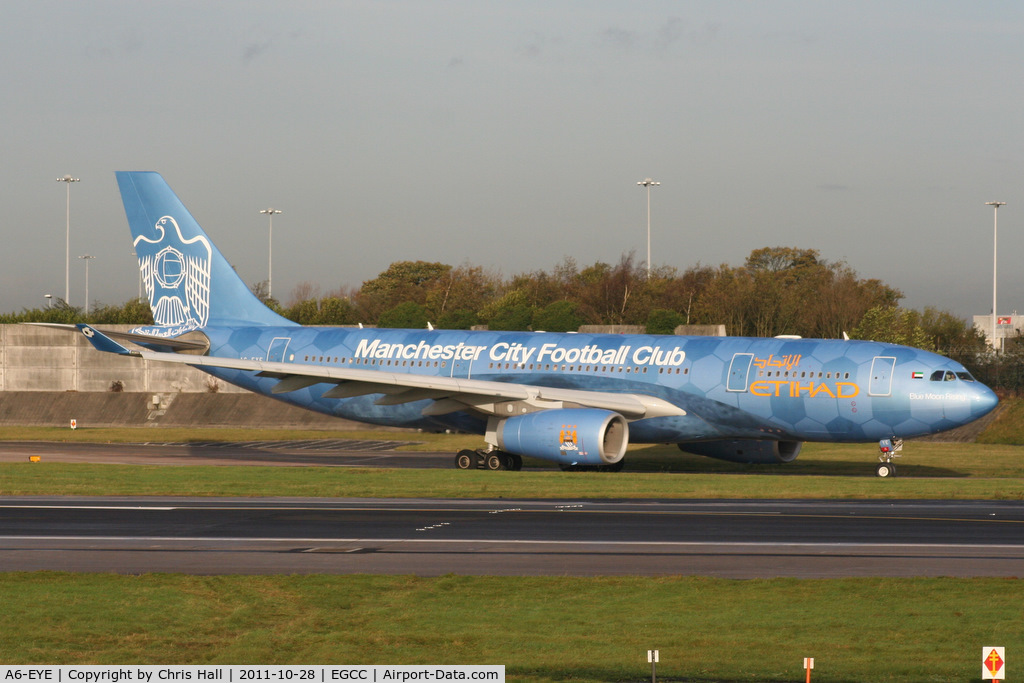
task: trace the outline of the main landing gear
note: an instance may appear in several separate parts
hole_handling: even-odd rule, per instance
[[[455,457],[455,467],[462,470],[475,469],[498,470],[508,470],[517,471],[522,469],[522,459],[520,455],[507,453],[497,450],[486,451],[482,450],[471,450],[465,449],[458,452]]]
[[[880,455],[879,456],[879,463],[876,467],[876,475],[881,478],[890,478],[896,476],[896,468],[893,459],[902,456],[903,440],[894,437],[893,439],[884,439],[879,442]]]

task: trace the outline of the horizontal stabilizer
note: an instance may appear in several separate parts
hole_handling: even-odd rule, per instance
[[[205,340],[171,338],[149,334],[133,332],[122,332],[110,330],[103,330],[93,327],[93,331],[100,332],[108,338],[129,341],[134,343],[155,345],[181,351],[206,352],[209,348],[209,342]],[[70,332],[78,332],[82,325],[51,323],[25,323],[23,324],[62,330]]]
[[[82,333],[97,350],[122,355],[138,355],[138,352],[130,350],[99,331],[95,328],[87,324],[78,324],[77,327]]]

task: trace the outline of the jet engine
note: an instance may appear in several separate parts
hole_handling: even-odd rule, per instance
[[[622,415],[608,410],[582,409],[553,409],[531,413],[502,420],[497,427],[497,444],[500,449],[507,452],[572,465],[610,465],[619,462],[624,455],[628,444],[628,423]]]
[[[794,441],[756,440],[721,440],[702,442],[681,443],[677,444],[681,451],[738,463],[767,464],[791,463],[798,455],[804,442]]]

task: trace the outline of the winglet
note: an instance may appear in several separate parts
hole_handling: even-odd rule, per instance
[[[140,355],[138,352],[132,351],[112,339],[88,324],[80,323],[75,325],[97,350],[122,355],[132,355],[136,356]]]

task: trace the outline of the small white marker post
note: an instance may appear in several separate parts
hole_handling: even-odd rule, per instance
[[[77,420],[75,419],[71,419],[70,422],[70,428],[73,430],[77,429]]]
[[[659,650],[648,650],[648,662],[651,663],[652,669],[652,683],[656,683],[656,665],[659,660]]]
[[[806,683],[811,683],[811,671],[814,667],[814,658],[804,658],[804,666],[806,673]]]
[[[1001,647],[990,647],[983,647],[983,653],[982,680],[1005,680],[1005,648]]]

